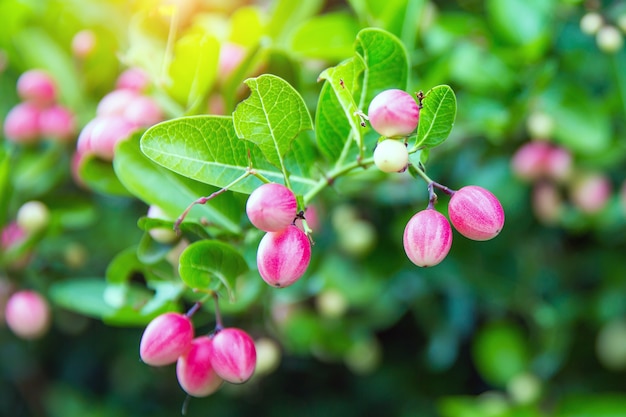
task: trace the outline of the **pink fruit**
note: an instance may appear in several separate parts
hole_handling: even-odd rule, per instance
[[[72,53],[79,58],[85,58],[91,54],[95,48],[96,44],[96,36],[94,32],[90,30],[86,29],[80,31],[76,33],[72,39],[71,46]]]
[[[116,82],[116,89],[121,90],[125,89],[134,91],[139,93],[147,89],[150,83],[150,80],[148,76],[143,70],[139,68],[134,67],[126,70],[120,74]]]
[[[50,324],[50,310],[47,301],[37,292],[29,290],[23,290],[15,293],[10,297],[6,305],[5,312],[5,320],[10,329],[18,336],[25,339],[35,339],[44,335],[48,329]]]
[[[583,212],[590,214],[596,213],[602,210],[607,204],[612,192],[612,186],[610,181],[603,173],[588,173],[576,178],[571,185],[570,196],[573,204]]]
[[[140,96],[138,92],[128,89],[121,89],[110,92],[103,97],[98,104],[96,111],[97,116],[123,116],[126,110],[134,99]]]
[[[381,135],[388,137],[400,137],[409,135],[416,129],[419,119],[419,108],[417,103],[411,95],[404,91],[397,89],[391,89],[379,93],[371,102],[369,106],[368,113],[369,121],[373,129]]]
[[[251,193],[247,201],[246,208],[247,215],[252,224],[259,229],[269,232],[274,232],[283,230],[293,223],[297,213],[297,204],[295,195],[291,190],[283,185],[275,183],[268,183],[260,186]]]
[[[221,77],[226,78],[237,68],[244,58],[246,54],[246,48],[240,45],[234,43],[226,42],[221,46],[220,51],[218,65],[218,70]]]
[[[39,120],[41,135],[59,141],[63,142],[73,138],[75,133],[75,119],[73,113],[68,109],[60,105],[52,105],[54,106],[42,110]]]
[[[470,239],[480,241],[488,240],[493,238],[500,233],[503,227],[505,218],[503,209],[498,199],[490,191],[478,186],[466,186],[455,192],[450,200],[448,208],[451,223],[456,228],[458,232]]]
[[[292,225],[283,230],[278,232],[268,232],[262,239],[259,245],[257,253],[257,264],[259,272],[264,281],[275,287],[285,287],[290,285],[297,281],[305,272],[309,264],[311,256],[311,248],[309,239],[303,231]]]
[[[254,341],[245,331],[235,328],[226,328],[216,332],[211,338],[210,348],[209,350],[211,363],[215,371],[220,377],[226,381],[237,384],[245,382],[251,377],[254,372],[256,365],[256,351]]]
[[[145,96],[137,96],[128,103],[123,112],[123,116],[129,121],[137,126],[148,127],[158,123],[163,120],[164,115],[158,104],[151,98],[146,96]]]
[[[545,181],[546,182],[539,182],[534,185],[532,192],[532,208],[537,218],[542,222],[548,224],[552,224],[557,223],[561,216],[563,205],[562,197],[557,187],[554,183]]]
[[[565,148],[558,146],[553,146],[548,152],[545,163],[545,170],[548,177],[560,182],[566,181],[572,175],[572,165],[573,165],[571,152]]]
[[[535,180],[545,175],[547,159],[551,149],[551,145],[544,141],[532,141],[524,144],[516,151],[511,160],[511,167],[514,174],[521,179],[529,181]]]
[[[13,107],[6,116],[4,123],[4,134],[7,140],[17,143],[35,143],[40,137],[40,127],[39,120],[41,113],[41,109],[29,102],[22,102]]]
[[[437,265],[447,256],[452,244],[452,231],[449,223],[445,216],[433,209],[426,209],[416,213],[408,222],[404,230],[403,243],[405,251],[409,259],[416,265],[422,267],[427,267]]]
[[[195,397],[202,397],[210,395],[220,387],[223,381],[217,374],[212,366],[212,359],[211,348],[212,340],[207,336],[201,336],[194,339],[190,342],[190,348],[178,358],[176,366],[176,373],[178,381],[183,390],[188,394]]]
[[[55,102],[57,93],[55,83],[51,76],[43,70],[34,69],[25,72],[20,76],[17,82],[17,90],[18,94],[24,101],[28,101],[38,106],[44,107],[50,105]]]
[[[119,116],[109,116],[107,117],[97,117],[96,121],[91,130],[91,137],[88,142],[92,152],[101,158],[109,161],[113,159],[115,150],[117,143],[129,137],[138,127],[124,118]]]
[[[140,344],[140,354],[141,358],[146,364],[154,366],[161,366],[173,363],[190,349],[192,340],[194,336],[194,330],[190,319],[185,315],[178,313],[170,312],[159,315],[150,322],[144,331]]]

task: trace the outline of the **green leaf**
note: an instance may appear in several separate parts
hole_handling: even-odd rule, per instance
[[[291,148],[292,142],[303,130],[313,130],[311,117],[301,96],[292,86],[282,79],[273,75],[266,74],[244,81],[251,91],[250,96],[238,105],[233,115],[234,126],[238,137],[256,144],[270,163],[284,171],[285,167],[284,157]]]
[[[566,397],[560,402],[556,408],[555,417],[619,417],[623,416],[626,409],[626,396],[619,394],[599,394],[582,394],[570,395]]]
[[[357,116],[354,114],[358,109],[353,96],[358,90],[360,85],[360,78],[365,68],[363,61],[357,56],[322,72],[319,78],[326,80],[319,97],[318,106],[316,114],[316,125],[317,143],[321,151],[328,160],[333,162],[339,160],[353,142],[355,138],[359,144],[363,129]]]
[[[520,329],[512,323],[499,322],[489,324],[481,329],[476,335],[472,351],[475,365],[483,379],[489,383],[500,387],[505,386],[510,379],[527,370],[529,363],[529,354],[526,339]]]
[[[4,148],[0,148],[0,196],[3,196],[0,199],[0,230],[7,220],[9,203],[12,192],[9,174],[10,170],[10,155]]]
[[[273,8],[271,14],[271,19],[267,26],[267,34],[274,40],[276,44],[280,45],[282,41],[290,39],[291,33],[300,23],[307,20],[318,13],[321,9],[323,5],[323,0],[310,0],[301,2],[289,0],[278,0],[273,3]]]
[[[115,314],[115,308],[105,302],[104,298],[104,294],[107,284],[104,280],[97,278],[82,278],[84,279],[67,280],[54,283],[49,289],[48,294],[54,303],[69,310],[91,317],[101,319],[106,316],[110,316]]]
[[[526,45],[538,41],[540,38],[548,36],[552,20],[554,5],[555,1],[537,0],[488,0],[486,4],[487,16],[491,24],[502,37],[507,41],[516,45]]]
[[[140,137],[134,136],[118,145],[114,162],[114,169],[119,179],[129,191],[149,205],[156,205],[168,213],[172,213],[173,220],[185,210],[187,206],[200,197],[209,195],[219,189],[177,174],[155,163],[146,157],[140,150]],[[197,219],[204,218],[210,222],[233,233],[240,233],[239,223],[241,208],[241,202],[234,196],[230,194],[224,194],[201,205],[194,206],[189,214],[189,219]]]
[[[151,127],[141,138],[141,149],[144,154],[157,163],[181,175],[221,188],[227,186],[246,173],[251,166],[259,173],[273,182],[283,183],[283,174],[265,160],[258,147],[251,143],[238,138],[234,129],[232,118],[224,116],[191,116],[167,121]],[[295,194],[304,194],[315,185],[315,181],[306,176],[291,175],[290,181]],[[249,194],[262,183],[256,178],[251,176],[231,186],[229,190]],[[307,160],[310,167],[313,160]],[[288,158],[288,165],[293,166]]]
[[[174,58],[169,67],[169,74],[171,83],[167,87],[168,92],[177,100],[188,107],[194,107],[200,103],[214,83],[217,75],[218,62],[220,45],[217,39],[204,33],[192,33],[179,38],[174,48]]]
[[[420,111],[420,116],[416,141],[414,149],[422,146],[429,147],[433,147],[445,141],[450,133],[455,121],[456,113],[456,98],[452,89],[448,85],[435,86],[427,92],[422,102],[423,107]]]
[[[219,291],[224,287],[230,300],[235,300],[234,290],[237,278],[248,270],[248,266],[242,255],[230,245],[219,241],[203,240],[194,243],[187,247],[180,257],[179,272],[182,279],[189,287],[202,291]]]
[[[362,90],[358,107],[365,111],[373,97],[384,90],[395,88],[406,90],[408,78],[409,64],[406,50],[399,39],[387,31],[374,28],[369,28],[359,31],[356,42],[356,52],[364,61],[366,68],[362,83]]]
[[[352,54],[354,41],[359,29],[359,25],[351,14],[344,12],[336,12],[313,17],[302,24],[292,36],[291,51],[295,54],[304,57],[318,59],[324,59],[334,61],[341,60]]]
[[[33,198],[38,197],[48,192],[55,187],[67,177],[69,173],[69,158],[63,147],[52,144],[50,146],[46,145],[42,147],[22,148],[19,152],[15,152],[12,157],[11,178],[13,187],[16,193],[23,198]]]
[[[80,162],[78,169],[79,176],[87,185],[92,190],[104,194],[129,197],[131,194],[121,182],[115,174],[113,167],[111,163],[100,159],[94,155],[86,155]]]

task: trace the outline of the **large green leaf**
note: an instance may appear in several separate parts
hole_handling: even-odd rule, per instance
[[[261,150],[266,159],[276,167],[285,170],[284,158],[287,152],[291,150],[293,141],[303,130],[309,130],[313,128],[311,117],[301,96],[289,83],[274,75],[266,74],[244,81],[251,91],[250,96],[238,105],[233,115],[234,126],[238,137],[256,144]]]
[[[304,22],[297,30],[292,38],[291,50],[294,54],[310,58],[332,60],[332,61],[341,60],[352,54],[354,40],[358,32],[359,28],[358,24],[355,19],[351,14],[344,12],[336,12],[314,17]]]
[[[94,155],[86,155],[80,162],[78,168],[79,177],[84,181],[91,190],[104,194],[128,197],[132,195],[120,181],[115,172],[111,163],[103,160]]]
[[[537,41],[549,34],[550,27],[554,6],[556,2],[551,0],[488,0],[486,4],[487,15],[491,24],[499,35],[507,41],[516,45],[527,45]]]
[[[374,28],[369,28],[359,31],[356,42],[356,52],[364,61],[366,68],[363,79],[361,96],[358,105],[364,111],[374,96],[383,91],[392,88],[406,90],[408,78],[409,64],[406,50],[399,39],[387,31]]]
[[[179,271],[181,277],[186,284],[193,289],[204,291],[208,290],[217,291],[225,289],[230,299],[234,300],[235,296],[234,292],[236,279],[248,270],[248,266],[242,255],[230,245],[219,241],[209,240],[202,240],[192,244],[185,249],[180,258]]]
[[[258,147],[251,143],[240,139],[236,135],[231,116],[191,116],[167,121],[156,125],[147,130],[141,139],[141,149],[144,154],[157,163],[179,174],[220,188],[225,187],[246,173],[251,167],[272,182],[283,183],[283,173],[265,161]],[[290,181],[295,193],[304,194],[316,184],[306,176],[290,175]],[[253,177],[249,177],[231,186],[230,190],[249,194],[260,185],[261,181]]]
[[[422,146],[429,147],[433,147],[445,141],[450,133],[455,121],[457,108],[455,95],[452,89],[446,85],[441,85],[433,88],[427,92],[422,102],[424,107],[420,110],[420,115],[415,148]]]
[[[302,22],[307,20],[318,13],[321,9],[324,1],[320,0],[297,1],[287,0],[279,0],[272,3],[273,7],[271,14],[271,18],[267,25],[267,34],[273,39],[276,44],[286,43],[290,37],[293,30]]]
[[[172,213],[173,219],[183,212],[187,206],[200,197],[209,195],[218,190],[218,188],[194,180],[178,174],[151,161],[141,151],[139,137],[135,136],[118,145],[114,161],[114,168],[118,178],[130,192],[148,204],[158,206],[168,213]],[[197,205],[189,212],[189,218],[205,218],[210,222],[231,232],[236,233],[240,231],[239,223],[241,208],[241,204],[233,195],[226,193],[201,205]]]
[[[319,78],[326,80],[319,97],[316,119],[316,130],[318,147],[329,161],[337,161],[351,144],[353,139],[359,140],[362,136],[362,127],[358,118],[355,114],[358,109],[353,96],[358,90],[360,86],[360,78],[365,68],[362,58],[356,56],[322,72]]]

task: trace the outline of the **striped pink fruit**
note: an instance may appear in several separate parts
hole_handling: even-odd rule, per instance
[[[433,209],[425,209],[415,214],[408,222],[405,228],[403,239],[404,248],[407,255],[412,262],[418,266],[423,267],[433,266],[439,264],[447,255],[451,247],[452,241],[452,232],[450,224],[444,215]]]
[[[505,218],[504,211],[500,202],[490,191],[478,186],[466,186],[455,192],[451,198],[449,203],[448,210],[451,222],[458,232],[470,239],[480,241],[488,240],[493,238],[499,234],[503,227]]]

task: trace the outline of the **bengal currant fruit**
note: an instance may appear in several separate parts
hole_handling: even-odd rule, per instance
[[[581,211],[588,214],[594,214],[600,212],[607,205],[612,193],[612,186],[608,177],[601,173],[585,173],[574,179],[570,186],[570,198],[573,204]]]
[[[209,355],[212,366],[215,371],[222,379],[231,383],[238,384],[243,383],[250,379],[255,370],[256,364],[256,350],[254,340],[243,330],[236,328],[225,328],[216,331],[210,338],[211,342],[209,345]]]
[[[156,227],[149,230],[149,234],[153,240],[160,243],[167,244],[171,243],[177,240],[178,236],[175,231],[171,228],[160,227]],[[171,220],[170,215],[169,217],[161,207],[155,205],[151,205],[148,210],[147,215],[148,218],[160,219],[165,220]]]
[[[95,33],[89,29],[85,29],[78,32],[73,36],[71,43],[71,48],[72,52],[75,57],[83,59],[87,57],[92,54],[96,46],[97,39]]]
[[[74,137],[76,127],[75,116],[70,110],[60,105],[54,105],[42,110],[39,119],[39,127],[42,136],[61,142],[66,142]]]
[[[30,201],[23,204],[18,210],[16,217],[16,222],[26,233],[36,233],[46,228],[50,221],[50,213],[48,207],[43,203],[39,201]]]
[[[39,338],[45,334],[49,328],[51,315],[48,303],[44,297],[36,291],[28,290],[22,290],[12,294],[7,303],[5,309],[5,319],[8,326],[16,335],[22,338],[31,340]]]
[[[470,185],[462,188],[454,193],[449,202],[448,211],[451,223],[459,233],[468,238],[473,240],[482,241],[491,239],[498,235],[503,227],[505,218],[502,206],[498,199],[489,191],[484,188],[478,186]]]
[[[139,93],[147,89],[150,83],[150,80],[146,72],[139,68],[135,67],[132,67],[127,69],[121,73],[116,81],[116,90],[132,90]]]
[[[261,240],[257,252],[257,264],[259,272],[264,281],[270,285],[276,287],[286,287],[297,281],[305,272],[309,264],[311,256],[311,247],[309,239],[305,233],[294,225],[289,225],[286,229],[276,232],[268,232]]]
[[[212,342],[209,336],[199,336],[191,341],[189,349],[178,358],[176,365],[176,375],[181,388],[191,396],[198,397],[205,397],[215,392],[223,384],[223,379],[219,377],[213,368],[212,364],[211,347]]]
[[[266,183],[254,190],[250,195],[247,201],[246,208],[246,212],[249,219],[252,224],[259,229],[268,232],[277,232],[285,229],[294,222],[297,212],[297,202],[294,193],[284,185],[276,183]]]
[[[582,32],[588,35],[595,35],[599,30],[603,26],[604,20],[600,14],[596,12],[588,12],[581,18],[580,23],[580,28]]]
[[[375,164],[381,171],[389,173],[394,172],[401,172],[405,170],[408,164],[408,157],[409,159],[408,149],[403,141],[392,139],[385,139],[377,144],[373,154]]]
[[[596,42],[600,50],[607,53],[614,53],[621,49],[624,43],[623,36],[619,29],[614,26],[610,25],[605,25],[600,28],[596,34]]]
[[[416,129],[419,119],[419,106],[413,97],[408,93],[398,89],[389,89],[378,94],[371,102],[368,109],[368,115],[369,121],[373,129],[382,136],[389,137],[403,137],[409,135]]]
[[[416,265],[422,267],[429,267],[439,264],[447,256],[452,244],[452,232],[450,224],[444,215],[434,209],[428,208],[418,212],[408,221],[404,231],[403,242],[405,251],[409,259]]]
[[[550,144],[545,141],[541,141],[537,140],[528,142],[519,147],[511,159],[511,168],[514,174],[521,179],[531,181],[544,176],[546,169],[546,162],[550,148]]]
[[[189,317],[183,314],[173,312],[169,312],[160,315],[153,319],[147,326],[143,333],[140,343],[140,356],[143,362],[152,366],[161,366],[173,363],[190,349],[194,334],[193,326]]]
[[[554,224],[560,219],[563,208],[563,199],[558,188],[554,183],[547,181],[542,181],[534,184],[532,191],[532,199],[531,199],[533,211],[536,217],[542,222],[548,224]]]
[[[43,107],[53,104],[56,100],[57,94],[56,84],[50,75],[45,71],[37,69],[33,69],[25,72],[18,78],[17,85],[17,91],[20,98],[25,101],[30,102],[38,106]]]
[[[266,375],[276,370],[280,364],[281,360],[281,350],[279,344],[273,339],[266,337],[261,337],[255,341],[255,349],[257,354],[257,358],[255,370],[255,374],[260,375]]]
[[[27,144],[36,142],[40,136],[39,118],[41,114],[41,109],[32,103],[27,102],[23,102],[14,106],[7,114],[4,123],[4,134],[7,140],[17,143],[22,143]]]

